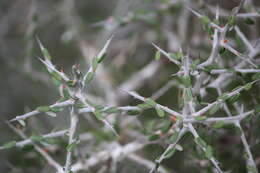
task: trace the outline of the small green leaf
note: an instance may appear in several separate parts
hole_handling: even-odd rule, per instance
[[[260,73],[257,73],[253,75],[252,78],[254,80],[260,79]]]
[[[171,143],[173,143],[177,142],[179,136],[179,132],[176,132],[176,131],[171,135],[170,139]]]
[[[51,60],[52,59],[48,51],[42,44],[38,38],[37,40],[41,51],[44,56],[45,59]]]
[[[38,110],[36,111],[42,112],[46,112],[50,111],[50,107],[48,106],[42,106],[35,108]]]
[[[153,100],[151,98],[147,98],[145,102],[149,105],[153,107],[155,107],[157,103]]]
[[[172,122],[168,120],[166,121],[165,122],[162,128],[161,129],[162,133],[167,133],[171,127],[172,126]]]
[[[46,111],[46,114],[52,117],[56,117],[58,115],[54,112],[52,112],[48,111],[47,113]]]
[[[210,21],[209,17],[205,16],[203,16],[200,18],[203,24],[205,25],[209,25],[211,23],[211,19]]]
[[[57,80],[55,81],[60,83],[62,81],[62,77],[55,71],[51,71],[53,72],[49,72],[51,76],[52,76],[54,80]]]
[[[160,60],[161,56],[160,51],[157,51],[155,55],[155,60]]]
[[[100,63],[105,59],[106,55],[106,52],[103,56],[99,57],[98,62],[99,63]]]
[[[98,60],[99,62],[98,58],[94,57],[92,60],[92,67],[93,71],[96,71],[98,64]]]
[[[247,91],[251,89],[252,87],[252,83],[246,83],[248,84],[244,85],[244,89]]]
[[[74,87],[76,84],[76,80],[70,80],[66,82],[69,87]]]
[[[233,15],[229,16],[228,21],[227,23],[229,24],[227,25],[234,26],[236,22],[235,19],[235,18]]]
[[[206,142],[202,139],[202,138],[199,137],[195,138],[195,142],[201,146],[201,147],[206,148],[207,146]]]
[[[258,173],[258,172],[257,168],[253,165],[247,164],[247,169],[249,173]]]
[[[149,142],[150,141],[154,141],[160,138],[160,135],[159,134],[155,134],[148,137]]]
[[[186,88],[184,91],[184,99],[186,102],[191,101],[193,97],[192,93],[191,88]]]
[[[176,150],[175,148],[174,148],[169,149],[165,154],[164,157],[166,159],[171,157],[171,155],[172,157]]]
[[[192,64],[190,66],[192,70],[196,70],[199,63],[200,63],[200,59],[196,59],[194,60],[193,60]]]
[[[217,99],[222,101],[226,101],[229,97],[227,93],[222,93],[224,94],[220,95]]]
[[[206,158],[211,159],[213,156],[213,151],[212,147],[208,145],[206,148],[205,153]]]
[[[224,52],[225,54],[226,49],[223,47],[222,46],[219,50],[219,54],[222,55]]]
[[[3,147],[4,149],[8,149],[16,146],[16,141],[11,141],[9,142],[4,144]]]
[[[183,147],[181,145],[177,144],[175,146],[176,150],[181,151],[183,151]]]
[[[118,113],[121,111],[116,107],[111,107],[107,108],[104,112],[110,114],[114,113]]]
[[[85,80],[85,83],[88,84],[92,81],[94,77],[94,73],[92,72],[88,72]]]
[[[252,19],[248,17],[244,19],[244,22],[249,25],[254,25],[255,23],[256,22]]]
[[[103,120],[103,117],[101,112],[99,111],[101,110],[95,109],[94,114],[98,120]]]
[[[232,96],[227,100],[230,101],[232,103],[236,102],[239,98],[240,97],[240,93],[236,93],[238,94]]]
[[[205,116],[196,116],[194,119],[198,121],[202,121],[208,118]]]
[[[221,105],[220,103],[217,103],[215,104],[211,107],[209,111],[209,115],[213,115],[214,114],[220,109]]]
[[[225,124],[224,121],[219,121],[215,123],[214,123],[212,127],[216,129],[222,128]]]
[[[164,110],[163,110],[159,108],[155,108],[157,113],[160,118],[164,117],[165,113]]]
[[[169,54],[171,58],[177,60],[177,61],[182,60],[180,59],[184,56],[183,55],[181,52],[177,52],[175,53],[171,53]]]
[[[260,105],[257,105],[255,109],[255,113],[259,113],[260,111]]]
[[[50,107],[50,111],[56,113],[60,112],[60,110],[61,112],[63,108],[61,107]]]
[[[72,152],[76,147],[77,146],[77,142],[75,141],[71,143],[66,147],[66,148],[68,152]]]
[[[74,105],[78,108],[84,108],[88,106],[83,103],[77,103]]]
[[[43,142],[44,141],[44,137],[43,136],[33,135],[29,138],[33,141],[38,142]]]
[[[189,75],[186,75],[179,77],[181,81],[182,84],[186,87],[191,87],[192,83],[191,84],[191,79]]]
[[[26,125],[26,124],[24,120],[22,119],[18,120],[18,121],[24,128]]]
[[[137,115],[141,114],[141,110],[129,110],[128,112],[127,110],[127,115],[134,115],[132,116]]]
[[[137,107],[141,109],[145,109],[153,107],[146,103],[142,104],[138,104]]]

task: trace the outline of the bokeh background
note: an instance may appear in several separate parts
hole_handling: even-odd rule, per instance
[[[96,102],[107,105],[134,105],[139,102],[128,96],[119,89],[135,90],[147,97],[153,96],[158,99],[159,103],[178,109],[178,85],[170,75],[177,72],[177,67],[165,59],[154,60],[155,49],[151,43],[155,43],[168,52],[176,52],[180,47],[194,59],[208,56],[210,52],[210,39],[197,18],[185,7],[189,7],[209,16],[214,17],[217,3],[221,8],[221,15],[224,21],[232,9],[239,4],[238,0],[223,1],[209,0],[94,0],[0,0],[0,114],[1,118],[0,129],[0,144],[14,139],[19,140],[16,134],[11,131],[3,121],[32,110],[40,105],[48,105],[54,103],[59,97],[58,89],[53,84],[44,67],[37,57],[42,57],[36,40],[37,36],[53,57],[53,61],[58,69],[63,69],[67,74],[71,74],[71,66],[78,63],[82,72],[86,73],[92,57],[96,55],[110,36],[114,35],[108,50],[108,55],[104,62],[97,72],[95,79],[86,91],[90,98]],[[121,144],[125,144],[131,140],[149,135],[158,121],[154,121],[157,114],[153,111],[146,111],[139,117],[110,116],[110,121],[119,121],[118,126],[121,136],[117,141],[107,129],[103,132],[103,125],[89,115],[81,117],[79,132],[91,132],[95,137],[86,142],[85,157],[105,148],[105,146],[115,141]],[[29,173],[54,171],[32,148],[28,147],[23,149],[15,149],[0,151],[0,172],[24,172]],[[243,150],[238,137],[230,130],[224,130],[219,133],[212,131],[207,137],[216,150],[216,154],[225,168],[229,168],[236,172],[245,172],[245,164],[242,155]],[[206,165],[207,161],[199,158],[195,151],[195,147],[189,144],[192,136],[187,136],[182,142],[185,149],[182,153],[178,151],[174,157],[165,161],[163,165],[172,172],[210,172]],[[64,111],[56,118],[40,115],[26,121],[27,127],[23,130],[29,135],[35,133],[47,133],[53,130],[64,129],[68,127],[69,123],[68,112]],[[251,146],[256,163],[260,166],[260,122],[258,117],[245,123],[244,127]],[[242,19],[238,20],[240,28],[252,43],[257,43],[260,35],[260,17],[255,17],[253,26],[245,24]],[[147,168],[133,160],[126,158],[118,162],[117,172],[134,172],[138,173],[147,172]],[[165,143],[149,145],[137,153],[152,162],[163,150]],[[259,98],[259,87],[254,87],[250,94],[245,94],[241,97],[250,105],[252,101],[257,105]],[[95,173],[103,169],[107,172],[112,172],[110,168],[113,161],[109,160],[86,171]],[[242,12],[253,6],[256,11],[260,12],[260,0],[248,0]],[[63,163],[65,150],[57,148],[52,154],[57,160]],[[169,87],[163,95],[153,95],[164,85]],[[207,95],[207,100],[214,100],[217,94],[212,92]],[[227,62],[235,60],[233,55],[227,54]],[[239,50],[246,51],[243,45],[239,45]],[[206,134],[208,130],[205,126],[201,133]],[[58,145],[64,146],[65,140],[61,140]],[[234,77],[234,80],[239,82],[239,77]],[[135,134],[135,130],[142,133]]]

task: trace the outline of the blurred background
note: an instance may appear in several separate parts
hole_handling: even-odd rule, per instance
[[[178,84],[171,75],[177,72],[177,66],[171,63],[167,59],[153,60],[156,50],[150,43],[154,43],[168,52],[176,52],[181,48],[194,59],[207,58],[211,50],[210,37],[203,29],[198,18],[185,7],[189,7],[212,18],[215,14],[217,4],[220,4],[220,12],[223,23],[233,8],[240,4],[238,0],[223,1],[210,0],[87,0],[0,0],[0,115],[2,120],[0,124],[0,144],[13,140],[21,140],[3,121],[32,110],[41,105],[50,105],[59,99],[59,92],[46,72],[45,68],[37,57],[42,57],[36,38],[38,37],[50,53],[57,68],[70,75],[72,65],[80,63],[80,68],[83,73],[87,72],[91,60],[103,46],[108,38],[113,35],[113,39],[108,49],[108,55],[104,62],[98,70],[94,80],[85,91],[91,100],[100,104],[112,106],[135,105],[139,103],[118,89],[122,88],[128,90],[134,90],[146,97],[152,96],[160,103],[179,110],[178,100],[180,93],[178,89]],[[88,132],[93,136],[83,142],[82,153],[84,159],[109,146],[122,145],[150,134],[162,120],[156,119],[156,112],[148,110],[137,117],[118,115],[113,115],[108,119],[116,125],[120,135],[119,140],[90,114],[80,117],[79,133]],[[201,132],[214,147],[216,154],[225,170],[231,169],[235,172],[245,172],[245,165],[242,155],[243,149],[239,138],[229,130],[224,130],[219,133],[210,130],[210,135],[206,135],[208,130],[205,126]],[[0,172],[14,173],[23,172],[29,173],[42,172],[55,172],[51,166],[47,165],[44,159],[29,146],[22,149],[15,149],[0,151]],[[170,159],[164,161],[163,165],[169,173],[180,172],[210,172],[210,165],[207,161],[200,158],[196,152],[196,148],[188,142],[192,137],[188,135],[182,140],[184,151],[178,152]],[[150,144],[138,151],[138,155],[117,161],[117,168],[115,172],[134,172],[139,173],[148,172],[149,168],[136,159],[140,156],[147,159],[146,165],[151,165],[153,160],[163,152],[166,144],[162,142],[158,144]],[[55,118],[41,115],[28,119],[24,131],[28,136],[35,133],[44,134],[54,131],[69,128],[69,112],[65,110]],[[260,161],[260,120],[256,118],[245,123],[245,130],[251,146],[254,157],[259,169]],[[257,44],[260,34],[260,17],[253,17],[254,25],[248,25],[240,17],[237,22],[240,28],[252,44]],[[114,161],[107,160],[90,168],[87,172],[113,172]],[[65,150],[58,146],[66,146],[66,138],[57,141],[57,147],[51,153],[60,163],[64,163]],[[240,12],[260,12],[260,0],[247,0]],[[258,87],[254,87],[250,93],[241,96],[248,104],[258,103],[259,95]],[[227,64],[235,61],[233,54],[227,53],[225,55]],[[233,44],[242,52],[246,52],[245,46],[237,43],[234,38]],[[205,99],[213,101],[217,94],[212,91]],[[239,77],[235,76],[234,80],[239,84]],[[234,32],[227,36],[235,38]],[[232,88],[232,84],[226,88]],[[248,99],[255,95],[254,99]],[[163,87],[163,92],[159,89]]]

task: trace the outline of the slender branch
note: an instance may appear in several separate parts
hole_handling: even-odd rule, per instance
[[[164,111],[170,113],[168,114],[174,115],[178,117],[183,117],[183,115],[165,106],[159,105],[161,104],[156,103],[156,106],[161,109],[164,110]],[[145,98],[141,96],[135,92],[128,91],[120,89],[123,91],[127,93],[135,98],[140,100],[144,102],[146,101],[146,98]]]
[[[41,112],[36,109],[36,110],[30,112],[19,116],[17,116],[14,118],[9,121],[11,122],[21,120],[27,119],[28,118],[32,116],[40,114]],[[63,102],[57,103],[56,103],[52,105],[48,106],[52,108],[57,107],[61,108],[62,107],[66,107],[74,104],[74,100],[68,100]]]
[[[71,145],[76,142],[75,135],[78,122],[78,116],[75,111],[74,109],[75,109],[73,106],[70,112],[71,119],[69,133],[69,145]],[[71,160],[72,152],[71,150],[67,150],[66,162],[65,167],[65,173],[69,173],[71,169]]]
[[[42,135],[42,138],[45,139],[59,137],[63,136],[69,131],[67,130],[60,130],[62,131],[53,132],[48,134]],[[33,140],[31,139],[27,139],[19,142],[16,142],[15,146],[18,147],[22,147],[29,144],[33,143]],[[0,150],[5,149],[3,146],[0,146]]]
[[[63,171],[62,166],[57,162],[45,151],[38,145],[33,142],[32,143],[32,144],[35,148],[37,152],[39,152],[48,163],[53,166],[56,170],[60,172],[61,171]],[[7,121],[7,125],[16,133],[22,138],[25,140],[28,138],[22,131],[18,130],[12,125],[8,122]]]

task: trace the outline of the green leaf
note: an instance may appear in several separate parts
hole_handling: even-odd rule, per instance
[[[76,83],[76,80],[70,80],[66,82],[69,87],[75,87]]]
[[[72,152],[76,147],[77,146],[77,142],[75,141],[71,143],[66,147],[66,149],[68,152]]]
[[[248,84],[244,85],[244,89],[247,91],[251,89],[252,87],[252,83],[246,83]]]
[[[92,67],[93,71],[96,71],[97,67],[99,62],[98,63],[99,59],[95,57],[92,59]]]
[[[100,63],[105,59],[106,55],[106,53],[98,59],[98,63]]]
[[[205,116],[196,116],[194,119],[198,121],[202,121],[208,118]]]
[[[61,112],[63,108],[61,107],[50,107],[50,111],[56,113],[60,112],[60,110]]]
[[[181,81],[182,84],[186,87],[191,87],[192,83],[191,84],[191,79],[189,75],[186,75],[179,77]]]
[[[236,22],[235,19],[235,18],[233,15],[229,16],[228,21],[227,23],[229,24],[227,25],[234,26]]]
[[[121,111],[116,107],[111,107],[107,108],[104,112],[110,114],[114,113],[118,113]]]
[[[181,145],[177,144],[175,146],[176,150],[181,151],[183,151],[183,147]]]
[[[255,113],[259,113],[260,111],[260,105],[257,105],[255,109]]]
[[[172,148],[170,149],[165,153],[164,158],[166,158],[166,159],[171,157],[171,155],[172,157],[176,150],[175,148]]]
[[[137,115],[141,114],[141,110],[131,110],[127,111],[128,116],[129,115],[134,115],[132,116]]]
[[[148,139],[150,141],[154,141],[160,138],[160,135],[156,134],[149,136]]]
[[[177,52],[175,53],[171,53],[169,54],[171,58],[177,60],[177,61],[182,60],[180,59],[184,56],[183,55],[181,52]]]
[[[214,123],[212,127],[216,129],[222,128],[225,124],[224,121],[219,121],[215,123]]]
[[[170,139],[171,143],[173,143],[177,142],[179,136],[179,132],[176,132],[176,131],[172,134],[174,135],[171,135]]]
[[[209,17],[205,16],[203,16],[200,18],[203,24],[205,25],[209,25],[211,23],[211,19],[210,21]]]
[[[83,108],[87,107],[87,105],[83,103],[77,103],[74,105],[78,108]]]
[[[33,135],[29,138],[33,141],[38,142],[43,142],[44,141],[44,137],[43,136]]]
[[[160,60],[161,56],[160,51],[157,51],[155,55],[155,60]]]
[[[260,73],[257,73],[253,75],[252,78],[254,80],[260,79]]]
[[[51,76],[52,76],[54,80],[57,80],[55,81],[60,83],[62,81],[62,77],[55,71],[51,71],[53,72],[49,72]]]
[[[213,151],[212,147],[208,145],[206,148],[205,152],[205,156],[209,159],[211,159],[213,156]]]
[[[168,120],[166,120],[162,128],[161,129],[162,133],[167,133],[171,127],[172,126],[172,122]]]
[[[191,88],[186,88],[184,91],[184,99],[187,103],[187,101],[191,101],[193,97],[192,93]]]
[[[46,112],[50,111],[50,107],[48,106],[42,106],[35,108],[38,110],[36,111],[42,112]]]
[[[232,103],[236,102],[239,98],[240,97],[240,93],[236,93],[238,94],[232,96],[227,100],[230,101]]]
[[[226,49],[223,47],[222,46],[219,50],[219,54],[222,55],[224,52],[225,54]]]
[[[153,107],[152,106],[146,103],[142,104],[138,104],[137,107],[141,109],[145,109]]]
[[[46,111],[46,114],[52,117],[56,117],[58,115],[54,112],[52,112],[48,111],[47,113]]]
[[[258,173],[258,172],[257,168],[253,165],[247,164],[247,169],[249,173]]]
[[[249,25],[254,25],[255,23],[256,22],[252,19],[248,17],[244,19],[244,22]]]
[[[202,139],[202,138],[199,137],[195,138],[195,142],[201,146],[201,147],[206,148],[207,146],[206,142]]]
[[[26,125],[26,124],[24,120],[22,119],[18,120],[18,121],[24,128]]]
[[[98,120],[103,120],[103,117],[101,112],[99,111],[101,110],[95,109],[94,114]]]
[[[193,70],[196,70],[197,69],[197,65],[200,63],[200,59],[196,59],[195,61],[194,59],[191,65],[191,69]]]
[[[153,100],[151,98],[147,98],[145,102],[149,105],[153,107],[155,107],[157,103]]]
[[[226,101],[229,97],[227,93],[222,93],[224,94],[220,95],[217,99],[222,101]]]
[[[217,92],[216,88],[211,87],[207,87],[206,90],[206,92],[212,95],[217,95],[218,92]]]
[[[94,74],[93,72],[88,72],[85,80],[85,83],[88,84],[93,80]]]
[[[213,115],[214,114],[220,109],[221,105],[220,103],[217,103],[215,104],[211,107],[209,111],[209,115]]]
[[[165,115],[164,109],[163,111],[162,109],[155,107],[157,108],[155,108],[157,113],[160,118],[164,117]]]
[[[9,142],[4,144],[3,147],[4,149],[8,149],[16,146],[16,141],[11,141]]]
[[[40,49],[42,53],[43,54],[45,59],[51,60],[52,59],[48,51],[42,44],[38,38],[37,40],[40,47]]]

